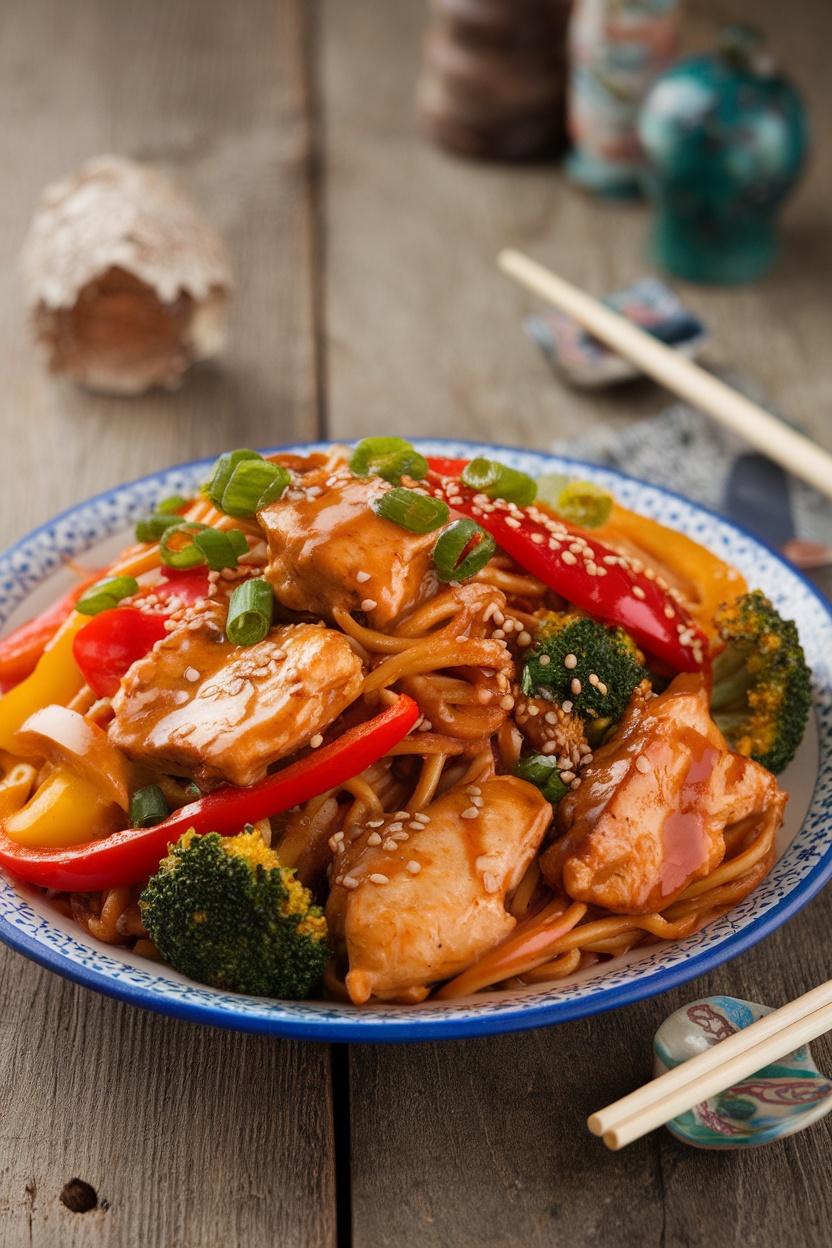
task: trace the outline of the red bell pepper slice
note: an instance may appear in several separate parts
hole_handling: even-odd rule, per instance
[[[396,704],[300,760],[246,788],[224,787],[174,812],[166,821],[146,829],[129,829],[90,843],[57,849],[25,847],[0,832],[0,865],[19,879],[41,887],[70,891],[91,891],[141,882],[155,873],[169,846],[192,827],[200,834],[215,831],[222,835],[236,835],[245,825],[292,808],[358,775],[405,737],[421,716],[415,700],[401,694]]]
[[[87,588],[99,580],[104,573],[99,571],[87,576],[49,607],[33,618],[20,626],[0,641],[0,692],[6,692],[32,673],[46,646],[50,642],[73,609],[77,601]]]
[[[631,561],[605,545],[587,531],[568,524],[555,515],[533,504],[525,508],[497,499],[488,501],[488,511],[477,492],[433,469],[434,463],[447,464],[444,460],[429,460],[432,470],[427,480],[434,493],[449,503],[453,510],[474,518],[516,562],[578,608],[626,629],[644,650],[670,666],[675,672],[700,670],[710,664],[707,637],[684,607],[669,594],[649,569],[637,568]]]
[[[133,663],[147,654],[155,643],[167,635],[165,627],[166,616],[144,612],[133,606],[118,606],[95,615],[76,634],[73,644],[73,656],[85,679],[98,697],[111,697],[117,692],[122,677]]]

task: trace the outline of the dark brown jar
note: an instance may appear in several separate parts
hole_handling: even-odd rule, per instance
[[[431,23],[425,37],[423,69],[417,92],[418,121],[424,134],[439,145],[475,157],[520,161],[559,152],[564,144],[564,106],[566,71],[566,29],[572,0],[430,0]]]

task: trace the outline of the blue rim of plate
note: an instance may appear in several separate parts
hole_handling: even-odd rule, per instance
[[[228,1029],[321,1041],[412,1042],[505,1033],[577,1019],[623,1006],[669,990],[746,951],[796,913],[832,876],[832,667],[832,609],[805,579],[747,532],[677,495],[611,470],[543,453],[487,444],[435,439],[416,442],[424,453],[464,459],[484,453],[529,473],[566,472],[611,488],[621,503],[686,532],[744,570],[798,625],[815,680],[815,710],[819,748],[817,774],[808,811],[798,832],[765,881],[729,914],[685,940],[650,946],[644,955],[607,963],[579,982],[567,982],[555,988],[487,994],[459,1002],[355,1008],[335,1002],[284,1002],[223,993],[187,980],[171,970],[93,940],[55,912],[40,895],[0,875],[0,941],[72,981],[115,998],[157,1012]],[[131,526],[161,498],[193,488],[206,475],[211,459],[170,468],[98,495],[46,523],[0,554],[0,625],[30,593],[72,559]],[[323,450],[327,442],[281,447],[285,451]]]

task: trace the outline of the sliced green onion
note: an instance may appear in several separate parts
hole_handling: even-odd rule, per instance
[[[135,528],[136,541],[148,543],[158,541],[166,529],[182,523],[182,518],[176,514],[157,511],[153,515],[138,522]]]
[[[363,439],[357,444],[349,463],[350,470],[355,476],[366,477],[373,475],[380,476],[397,487],[405,474],[415,480],[422,480],[428,473],[428,462],[407,440],[393,436],[377,436]]]
[[[234,553],[238,558],[248,553],[250,548],[248,541],[244,533],[238,529],[229,529],[226,534],[231,544]]]
[[[553,805],[557,805],[570,789],[562,780],[556,762],[551,756],[536,754],[519,760],[515,768],[516,775],[532,784],[540,790],[544,798]]]
[[[559,515],[568,521],[589,529],[599,527],[609,519],[613,504],[613,497],[610,493],[594,483],[583,481],[572,481],[562,490],[554,506]]]
[[[264,579],[251,579],[244,582],[235,589],[230,599],[226,627],[226,634],[229,641],[238,646],[251,646],[263,640],[267,635],[271,627],[274,607],[274,595],[271,587]]]
[[[511,502],[524,507],[534,501],[537,491],[536,482],[529,476],[498,462],[479,457],[469,462],[462,471],[460,478],[465,485],[492,498],[500,498]]]
[[[191,568],[205,563],[205,555],[196,545],[194,540],[197,535],[207,530],[209,526],[193,521],[180,523],[165,530],[160,539],[160,558],[165,565],[179,570]]]
[[[493,556],[496,550],[496,540],[472,519],[462,518],[449,525],[440,536],[434,549],[433,558],[439,579],[445,582],[468,579],[483,568]]]
[[[247,517],[280,498],[291,480],[288,469],[259,458],[242,460],[235,467],[224,489],[219,507],[224,513],[237,517]]]
[[[248,460],[262,460],[260,453],[244,448],[222,454],[214,464],[211,475],[202,488],[202,493],[208,496],[215,505],[220,509],[224,491],[237,465],[241,462]]]
[[[550,473],[542,475],[536,479],[537,491],[537,499],[548,504],[554,508],[557,508],[558,499],[564,490],[570,483],[572,479],[568,475],[559,473]]]
[[[238,565],[237,554],[228,533],[208,527],[194,535],[193,540],[194,544],[204,557],[204,561],[210,570],[218,571],[227,568],[235,569]],[[247,542],[244,547],[248,550]]]
[[[413,533],[424,534],[431,532],[447,523],[450,513],[448,505],[442,500],[420,494],[402,487],[396,487],[383,495],[373,503],[373,510],[380,516]]]
[[[127,576],[117,576],[102,579],[87,589],[75,604],[75,610],[83,614],[92,616],[116,606],[121,599],[132,596],[138,592],[138,583],[135,578]]]
[[[173,495],[159,502],[155,509],[157,513],[168,514],[178,513],[182,509],[186,507],[190,504],[191,500],[182,496],[177,495]]]
[[[134,792],[130,798],[129,811],[129,823],[132,828],[145,828],[153,826],[161,822],[169,816],[170,810],[162,789],[156,785],[149,785]]]

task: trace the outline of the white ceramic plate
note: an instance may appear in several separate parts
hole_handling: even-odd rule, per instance
[[[832,875],[832,618],[829,607],[799,574],[747,533],[675,495],[612,472],[538,453],[465,443],[434,441],[418,443],[423,453],[454,457],[490,456],[537,477],[545,472],[565,472],[610,488],[621,503],[690,535],[742,570],[752,586],[764,589],[784,615],[795,619],[814,675],[815,711],[797,758],[780,780],[790,795],[786,820],[778,839],[778,862],[763,884],[727,915],[686,939],[653,946],[590,969],[552,988],[490,993],[458,1001],[408,1007],[381,1005],[358,1008],[325,1001],[285,1002],[225,993],[193,983],[171,969],[95,941],[36,894],[0,876],[0,940],[75,982],[146,1008],[226,1028],[323,1040],[409,1041],[507,1032],[578,1018],[654,995],[698,976],[749,948],[802,907]],[[72,583],[64,564],[69,557],[99,567],[130,540],[130,527],[163,497],[188,492],[205,478],[211,460],[168,470],[118,488],[78,506],[27,536],[0,556],[0,623],[10,628],[30,617]]]

